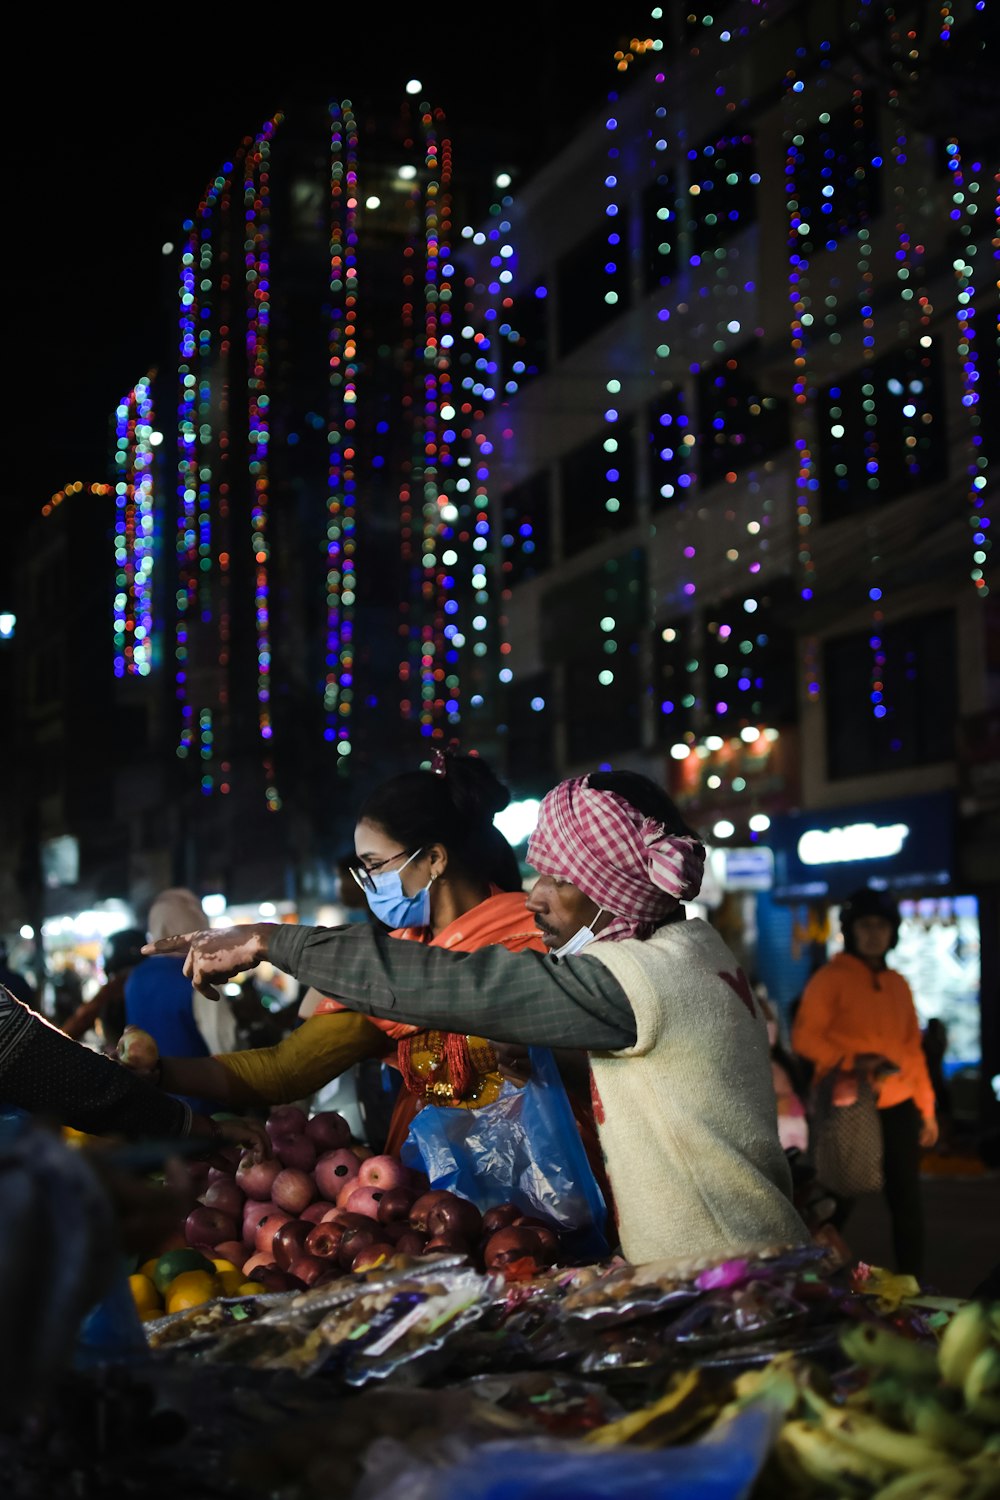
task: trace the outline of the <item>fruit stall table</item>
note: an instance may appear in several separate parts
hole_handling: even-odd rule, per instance
[[[515,1261],[489,1273],[446,1251],[353,1273],[312,1289],[220,1296],[146,1321],[147,1351],[74,1376],[68,1384],[60,1439],[4,1456],[7,1495],[170,1496],[287,1500],[542,1500],[722,1500],[857,1495],[887,1500],[955,1495],[980,1500],[1000,1494],[1000,1306],[934,1297],[908,1279],[861,1265],[829,1275],[817,1246],[703,1267],[600,1265],[536,1270]]]
[[[842,1264],[825,1245],[769,1246],[726,1260],[632,1265],[612,1254],[590,1262],[569,1253],[573,1237],[520,1202],[500,1203],[483,1212],[398,1163],[355,1146],[334,1118],[308,1122],[285,1111],[272,1122],[273,1161],[233,1160],[190,1166],[196,1202],[170,1242],[140,1257],[120,1291],[135,1336],[91,1354],[63,1376],[46,1410],[13,1435],[0,1424],[5,1500],[69,1496],[76,1500],[331,1500],[694,1500],[794,1500],[843,1495],[893,1500],[1000,1497],[1000,1304],[951,1299],[873,1266]]]

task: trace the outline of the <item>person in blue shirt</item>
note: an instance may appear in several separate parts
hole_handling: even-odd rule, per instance
[[[139,1027],[154,1038],[161,1057],[203,1057],[237,1050],[237,1024],[231,1005],[223,998],[218,1005],[205,1000],[185,977],[183,959],[169,954],[147,957],[129,974],[125,987],[125,1024]],[[175,887],[163,891],[152,903],[147,922],[150,942],[180,930],[208,927],[209,920],[196,894],[185,888]],[[178,1094],[194,1111],[210,1113],[215,1106],[210,1101]]]

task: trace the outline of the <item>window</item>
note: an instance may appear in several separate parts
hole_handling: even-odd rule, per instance
[[[509,395],[548,367],[548,304],[547,289],[541,282],[515,296],[513,308],[499,327],[499,344],[504,387]]]
[[[792,580],[783,579],[711,607],[705,613],[703,678],[707,717],[719,734],[730,737],[746,724],[782,726],[795,722],[797,714],[795,634],[782,620],[783,614],[795,603],[795,590]]]
[[[592,763],[596,758],[639,746],[641,739],[639,639],[647,613],[645,552],[637,548],[607,561],[587,574],[548,591],[542,600],[541,617],[543,652],[547,665],[564,665],[566,678],[565,719],[569,760]]]
[[[598,542],[607,542],[634,521],[636,513],[633,423],[624,421],[616,424],[566,456],[561,462],[562,518],[563,549],[566,556],[571,556]]]
[[[528,580],[548,568],[551,563],[551,475],[544,469],[503,496],[503,580],[506,588]]]
[[[544,672],[516,679],[507,688],[506,710],[508,725],[506,753],[506,777],[521,792],[544,794],[551,786],[556,776],[552,729],[554,717],[553,689],[551,673]]]
[[[689,151],[690,175],[687,212],[694,255],[701,256],[719,246],[756,221],[756,193],[759,182],[753,137],[745,132],[717,138]]]
[[[648,293],[659,287],[667,287],[676,272],[678,252],[678,229],[676,180],[672,173],[664,173],[647,186],[642,195],[642,216],[644,263],[644,290]]]
[[[558,348],[561,358],[566,356],[620,315],[628,306],[629,275],[626,262],[628,250],[627,217],[623,212],[615,220],[612,228],[602,225],[560,259],[557,266],[558,302]]]
[[[948,464],[942,370],[936,342],[893,351],[825,388],[817,397],[819,465],[823,520],[830,521],[865,511],[873,504],[913,492],[946,477]]]
[[[656,626],[653,649],[653,686],[657,743],[665,745],[673,744],[692,728],[694,712],[697,707],[697,662],[693,661],[690,646],[691,617],[680,617]]]
[[[677,504],[683,499],[694,478],[695,439],[685,407],[685,391],[678,386],[664,392],[649,408],[647,434],[650,486],[653,511],[660,510]]]
[[[716,364],[702,369],[697,378],[698,423],[699,429],[698,458],[701,482],[705,488],[720,481],[730,474],[741,474],[788,446],[790,440],[789,407],[785,398],[765,394],[753,365],[754,346],[748,346]]]
[[[791,140],[790,167],[787,182],[790,198],[797,206],[800,223],[799,236],[805,251],[822,246],[833,249],[837,242],[871,221],[880,212],[882,171],[878,147],[876,102],[870,94],[861,96],[829,114],[823,113],[815,127]]]
[[[828,775],[833,780],[943,762],[953,757],[957,704],[955,680],[955,620],[951,610],[884,626],[878,636],[869,630],[827,642],[824,651]]]

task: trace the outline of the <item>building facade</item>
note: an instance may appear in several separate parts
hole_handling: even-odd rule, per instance
[[[997,652],[1000,635],[989,521],[997,503],[997,111],[989,104],[985,16],[973,3],[931,16],[923,6],[729,5],[663,20],[667,35],[635,46],[620,93],[482,234],[476,276],[483,295],[506,269],[506,315],[491,342],[500,380],[513,369],[520,385],[488,423],[498,523],[506,773],[518,794],[536,794],[558,776],[625,764],[664,781],[713,846],[713,915],[778,1000],[788,1005],[836,935],[836,904],[867,880],[893,888],[909,923],[965,950],[964,1000],[984,1008],[960,1061],[984,1047],[983,1089],[998,1072]],[[819,860],[799,882],[773,874],[805,817]],[[934,1011],[936,981],[927,963],[914,987]],[[969,901],[980,954],[969,954]]]

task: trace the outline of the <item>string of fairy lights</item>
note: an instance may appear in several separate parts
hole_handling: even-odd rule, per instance
[[[502,571],[496,571],[503,552],[497,552],[492,517],[490,481],[494,456],[492,441],[484,430],[473,431],[474,534],[471,541],[472,628],[476,637],[472,649],[481,686],[491,686],[494,679],[504,685],[511,681],[508,603],[511,591],[503,589]],[[503,345],[513,307],[512,288],[515,276],[516,250],[509,213],[512,201],[508,194],[490,206],[492,221],[486,235],[491,247],[489,279],[480,295],[485,334],[475,360],[477,378],[470,378],[469,387],[476,400],[471,406],[472,421],[481,430],[490,409],[502,405],[518,388],[513,377],[503,386]],[[480,708],[486,699],[481,692],[471,694],[471,707]],[[503,441],[509,441],[514,434],[509,427],[502,429]],[[491,669],[487,659],[495,650],[496,660]],[[499,592],[499,608],[493,606]]]
[[[354,700],[354,640],[357,578],[356,573],[357,438],[359,387],[362,367],[359,352],[359,199],[358,126],[350,100],[330,105],[329,398],[326,553],[326,617],[324,705],[324,739],[336,745],[338,774],[346,775],[350,766]]]
[[[219,645],[209,634],[215,624],[224,637],[226,621],[218,615],[219,598],[213,575],[213,511],[220,484],[219,464],[228,445],[226,432],[213,412],[213,336],[218,330],[219,307],[213,308],[213,295],[226,271],[222,270],[227,252],[221,230],[230,217],[231,163],[210,183],[193,219],[185,223],[186,240],[182,251],[179,292],[179,347],[177,421],[177,465],[175,689],[180,716],[177,756],[184,761],[198,757],[200,789],[207,795],[216,787],[214,761],[217,711],[221,697],[219,671],[208,669],[208,661]],[[228,333],[228,324],[222,322],[221,335]]]
[[[617,308],[627,279],[628,247],[623,245],[620,226],[619,171],[621,148],[619,141],[620,121],[613,109],[605,120],[607,168],[603,183],[606,247],[602,278],[603,300],[608,308]],[[604,479],[607,487],[604,500],[604,512],[613,519],[621,509],[620,490],[621,476],[619,450],[621,422],[617,398],[621,393],[621,380],[614,375],[604,383],[607,400],[603,413]],[[597,686],[610,687],[614,682],[620,624],[616,614],[605,612],[600,615],[601,655],[594,664]]]
[[[114,533],[115,565],[115,591],[113,603],[114,675],[119,678],[128,676],[147,677],[152,670],[154,638],[153,601],[154,538],[154,455],[162,435],[155,428],[151,380],[151,374],[141,378],[117,405],[115,416],[115,487],[116,509]]]
[[[272,673],[269,524],[270,494],[270,339],[271,283],[270,145],[281,115],[266,123],[245,158],[243,188],[243,216],[246,227],[245,253],[248,457],[248,472],[253,494],[251,513],[251,545],[254,564],[254,623],[256,642],[256,690],[259,737],[266,746],[272,740]],[[275,781],[273,757],[267,752],[262,758],[267,809],[273,813],[281,809],[281,799]]]
[[[761,179],[752,117],[743,112],[736,44],[766,20],[766,4],[742,10],[740,27],[696,9],[682,21],[658,7],[653,19],[696,60],[728,46],[713,79],[724,126],[691,140],[659,37],[635,40],[615,58],[620,72],[642,63],[656,72],[643,137],[658,190],[648,253],[653,257],[650,363],[659,392],[638,438],[628,422],[630,365],[624,342],[601,379],[599,423],[605,533],[633,533],[632,505],[622,506],[623,444],[651,453],[645,521],[655,530],[677,527],[676,578],[652,607],[700,622],[685,671],[701,692],[663,698],[660,715],[686,714],[713,738],[762,723],[767,636],[764,568],[783,463],[795,512],[795,591],[805,604],[817,593],[816,525],[928,485],[945,436],[936,383],[949,331],[961,376],[973,587],[987,598],[989,454],[981,400],[985,362],[996,355],[981,309],[993,295],[988,262],[1000,260],[1000,178],[957,133],[946,143],[955,317],[936,317],[906,102],[922,63],[915,34],[893,6],[858,3],[858,18],[884,20],[895,64],[886,82],[851,60],[851,74],[834,70],[831,42],[799,47],[786,66],[780,112],[787,310],[785,390],[765,389],[755,353],[765,331],[754,326],[760,288],[746,265]],[[358,568],[363,566],[364,444],[396,423],[409,448],[392,485],[404,582],[399,603],[399,713],[431,747],[454,737],[468,716],[485,708],[492,682],[511,683],[508,561],[536,544],[532,527],[498,526],[498,443],[517,445],[525,363],[516,361],[519,301],[534,294],[521,284],[511,196],[499,199],[484,230],[463,232],[483,254],[483,274],[464,278],[453,243],[452,145],[443,114],[420,94],[413,99],[406,171],[412,224],[402,255],[402,392],[390,422],[375,423],[365,322],[369,298],[360,124],[349,100],[330,104],[323,601],[322,733],[339,774],[349,775],[360,725]],[[280,809],[274,758],[273,446],[278,388],[272,368],[272,144],[282,116],[266,123],[209,186],[182,244],[179,317],[175,684],[180,723],[177,755],[198,764],[203,792],[228,791],[233,618],[233,549],[250,547],[257,736],[267,806]],[[140,382],[117,407],[115,673],[148,676],[154,660],[152,426],[149,382]],[[599,190],[603,235],[594,272],[606,309],[622,317],[632,298],[630,147],[614,99],[606,115]],[[890,557],[875,514],[863,579],[872,661],[867,691],[874,719],[891,716],[885,624]],[[625,624],[600,600],[596,686],[614,685]],[[806,698],[820,696],[817,654],[806,643]],[[889,279],[879,248],[885,222],[895,230]],[[941,39],[954,35],[953,6],[940,5]],[[708,577],[716,599],[710,620],[699,604]],[[234,507],[235,486],[251,503]]]
[[[268,523],[270,258],[269,174],[270,142],[283,117],[276,115],[255,138],[244,140],[237,154],[210,183],[194,218],[185,223],[180,275],[178,352],[175,691],[180,717],[177,757],[197,760],[202,794],[230,792],[232,768],[227,747],[231,734],[232,606],[232,507],[235,375],[237,357],[245,360],[245,426],[236,424],[246,441],[246,467],[251,492],[250,521],[253,568],[257,717],[267,807],[276,811],[280,805],[268,743],[272,735]],[[242,342],[234,323],[246,326]]]

